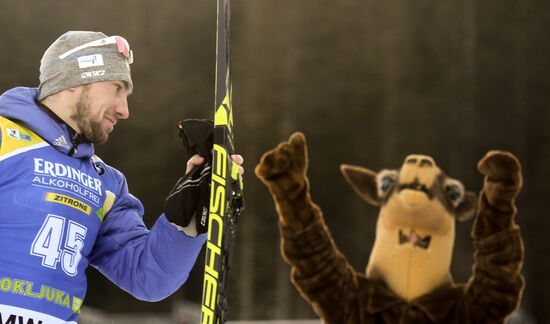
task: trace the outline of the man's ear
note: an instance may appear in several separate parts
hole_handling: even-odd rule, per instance
[[[463,200],[457,207],[455,211],[457,220],[462,221],[466,221],[470,219],[475,215],[477,208],[477,196],[474,192],[466,192]]]
[[[362,167],[343,164],[339,167],[345,178],[359,196],[369,203],[375,206],[379,206],[381,204],[381,200],[378,196],[377,189],[376,177],[376,173],[368,169]]]

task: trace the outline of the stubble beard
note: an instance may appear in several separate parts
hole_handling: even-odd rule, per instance
[[[106,142],[109,134],[103,130],[101,125],[101,121],[97,121],[93,120],[93,114],[91,105],[88,94],[88,89],[85,87],[82,92],[79,100],[76,105],[76,112],[71,117],[77,124],[82,136],[83,136],[90,142],[96,144],[100,144]]]

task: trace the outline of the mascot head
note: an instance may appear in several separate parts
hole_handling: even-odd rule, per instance
[[[362,167],[347,165],[342,165],[341,169],[346,179],[363,199],[373,205],[381,207],[377,223],[375,242],[370,257],[366,272],[368,278],[384,281],[397,295],[409,301],[425,294],[437,288],[452,284],[450,269],[455,233],[455,220],[468,220],[475,214],[477,198],[474,193],[466,192],[461,182],[449,177],[442,172],[431,157],[423,155],[409,155],[399,170],[383,170],[377,173]]]

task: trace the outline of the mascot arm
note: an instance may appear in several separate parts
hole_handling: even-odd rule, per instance
[[[280,144],[274,149],[264,154],[255,170],[256,174],[269,189],[274,200],[279,219],[281,238],[281,248],[284,259],[292,266],[292,282],[298,289],[305,299],[309,301],[318,315],[329,323],[355,322],[357,310],[353,309],[349,305],[357,305],[356,294],[358,284],[355,272],[342,254],[338,251],[324,222],[320,209],[312,202],[309,191],[309,183],[306,175],[307,165],[307,149],[304,135],[300,133],[294,133],[288,141]]]
[[[316,313],[328,323],[358,323],[357,304],[358,283],[356,273],[346,259],[338,250],[322,217],[321,212],[312,202],[312,207],[315,216],[310,225],[300,231],[281,225],[281,248],[284,259],[292,266],[291,278],[293,283],[305,299],[311,303]]]
[[[517,209],[514,201],[522,186],[521,167],[516,157],[510,153],[499,151],[490,151],[478,164],[479,171],[485,176],[483,189],[480,195],[478,213],[472,232],[475,248],[473,275],[467,286],[465,301],[470,312],[471,322],[480,323],[503,321],[507,316],[517,308],[520,302],[524,284],[521,271],[524,255],[523,243],[520,231],[514,220]]]

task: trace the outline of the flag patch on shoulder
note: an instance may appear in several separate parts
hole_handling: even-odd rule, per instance
[[[7,135],[12,138],[19,140],[22,140],[31,141],[31,136],[28,134],[23,133],[20,131],[16,129],[6,128]]]

